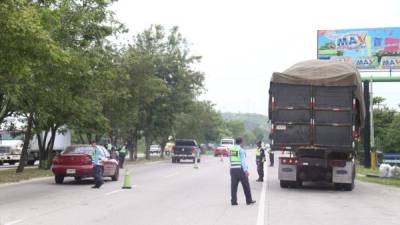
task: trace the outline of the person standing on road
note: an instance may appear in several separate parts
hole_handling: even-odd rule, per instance
[[[249,176],[248,165],[246,159],[246,153],[244,149],[240,146],[243,140],[240,137],[235,139],[235,145],[230,148],[230,165],[231,187],[231,205],[238,205],[237,200],[237,191],[239,182],[241,183],[243,188],[246,200],[247,205],[253,204],[257,202],[252,199],[249,181],[248,176]]]
[[[93,140],[92,145],[94,148],[94,150],[92,152],[92,162],[94,166],[93,170],[93,174],[95,181],[95,185],[91,188],[100,188],[103,184],[104,182],[102,178],[102,155],[100,149],[97,147],[96,142],[94,142]]]
[[[268,144],[266,144],[266,148],[269,154],[269,158],[270,162],[269,166],[272,167],[274,166],[274,153],[270,147],[270,145]]]
[[[263,182],[264,176],[264,170],[265,154],[265,150],[261,147],[262,143],[261,141],[257,141],[256,146],[257,144],[256,153],[256,160],[257,170],[259,178],[255,181],[259,182]]]
[[[106,146],[105,145],[106,148],[109,152],[111,154],[113,146],[109,140]]]
[[[125,158],[127,154],[127,147],[126,149],[127,144],[126,143],[120,148],[119,153],[119,167],[122,168],[123,168],[123,163],[124,165]]]

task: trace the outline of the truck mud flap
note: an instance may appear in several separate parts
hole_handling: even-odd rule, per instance
[[[279,167],[278,178],[279,180],[292,181],[296,181],[297,177],[297,166],[295,165],[284,165],[280,164]]]

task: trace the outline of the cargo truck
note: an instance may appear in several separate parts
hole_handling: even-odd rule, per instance
[[[279,159],[278,177],[282,188],[301,186],[304,181],[325,181],[333,184],[336,189],[352,191],[354,187],[355,171],[356,143],[360,134],[360,129],[363,125],[365,112],[361,78],[359,73],[353,65],[343,62],[311,60],[296,64],[282,73],[274,72],[271,78],[269,93],[269,117],[271,121],[271,150],[285,153]]]

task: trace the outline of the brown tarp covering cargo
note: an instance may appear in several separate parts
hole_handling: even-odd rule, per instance
[[[360,75],[356,67],[349,63],[324,60],[310,60],[298,63],[289,68],[282,73],[274,72],[270,81],[274,83],[293,84],[297,84],[319,86],[355,86],[354,95],[359,102],[360,123],[363,128],[365,112],[362,84],[362,81]]]

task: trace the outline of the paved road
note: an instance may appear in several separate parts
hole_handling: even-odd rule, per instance
[[[251,185],[253,196],[257,201],[256,205],[246,206],[241,187],[238,193],[239,205],[231,207],[229,197],[229,169],[227,161],[222,162],[217,157],[204,157],[199,170],[193,169],[192,163],[172,164],[168,162],[157,162],[130,166],[133,189],[121,190],[123,173],[119,182],[108,181],[99,191],[91,189],[93,182],[89,180],[79,184],[69,178],[64,185],[55,185],[53,179],[44,179],[28,183],[4,186],[0,186],[0,225],[34,225],[38,224],[49,225],[94,225],[124,224],[147,225],[151,224],[164,225],[212,225],[223,224],[230,225],[293,224],[308,225],[319,224],[384,225],[398,224],[400,208],[400,189],[365,183],[359,183],[353,192],[334,191],[326,186],[307,185],[301,189],[280,189],[276,174],[276,168],[268,168],[268,181],[263,184],[255,182],[255,166],[252,159],[250,164],[251,172]],[[255,157],[252,150],[249,157]]]

